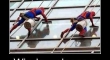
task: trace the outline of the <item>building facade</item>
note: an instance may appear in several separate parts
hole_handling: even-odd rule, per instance
[[[44,7],[45,9],[45,13],[49,21],[53,21],[49,25],[48,27],[47,25],[42,23],[42,21],[36,21],[36,26],[37,27],[33,28],[33,31],[30,37],[31,38],[26,39],[27,33],[28,31],[22,25],[20,26],[16,29],[10,34],[10,53],[88,53],[100,53],[100,45],[101,41],[100,36],[100,20],[100,0],[40,0],[42,1],[34,0],[35,1],[27,0],[29,1],[21,0],[17,0],[15,1],[11,0],[10,3],[10,28],[12,27],[14,22],[17,18],[21,12],[26,12],[30,10],[31,8],[38,7]],[[84,11],[84,10],[88,11],[92,11],[91,10],[96,12],[96,14],[94,18],[94,22],[97,27],[98,25],[98,28],[90,28],[90,26],[91,24],[89,19],[87,19],[87,30],[86,37],[84,38],[82,38],[76,35],[80,33],[76,30],[76,29],[68,34],[66,38],[62,39],[60,37],[61,32],[67,28],[71,27],[70,18],[74,18],[76,17]],[[91,35],[94,29],[98,30],[96,32],[97,36],[94,37]],[[39,17],[43,17],[41,16],[39,15]],[[66,43],[63,42],[66,41]],[[16,49],[19,48],[21,49]],[[41,23],[38,23],[39,22]]]

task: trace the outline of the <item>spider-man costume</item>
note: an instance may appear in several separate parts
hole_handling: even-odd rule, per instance
[[[88,12],[90,11],[86,11],[84,12],[78,16],[75,20],[81,21],[85,19],[89,18],[92,24],[92,26],[96,26],[93,24],[93,16],[95,16],[95,12],[94,11]],[[75,29],[78,22],[77,22],[73,24],[72,27],[65,30],[61,33],[61,39],[63,37],[64,33],[66,33],[68,31],[73,31]],[[84,36],[84,34],[87,30],[86,27],[81,31],[80,32],[79,36],[80,34],[80,36]]]
[[[42,14],[41,15],[45,18],[45,22],[48,22],[46,15],[44,14],[44,10],[46,10],[42,7],[38,8],[34,8],[24,14],[25,17],[30,18],[39,18],[35,16]],[[24,18],[20,16],[16,19],[16,22],[19,22],[15,25],[14,25],[10,31],[10,33],[20,25],[26,20]],[[31,28],[28,28],[29,34],[27,35],[30,35]],[[19,19],[21,17],[20,21]]]

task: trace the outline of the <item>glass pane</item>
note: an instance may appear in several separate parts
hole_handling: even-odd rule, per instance
[[[60,7],[65,6],[63,7],[68,6],[84,6],[88,5],[91,0],[62,0],[58,1],[58,2],[55,7]]]
[[[25,42],[21,48],[52,48],[56,46],[57,46],[57,45],[59,41],[27,41],[29,42]],[[53,44],[53,42],[54,42],[54,43]]]
[[[43,27],[47,25],[44,24],[40,24],[37,28],[35,32],[35,29],[32,36],[31,34],[31,39],[33,37],[38,38],[36,37],[41,38],[59,38],[61,33],[64,29],[69,28],[71,25],[69,21],[70,20],[62,21],[64,20],[61,20],[57,21],[52,21],[52,24],[49,24],[49,30],[44,30],[42,31],[43,28],[46,29]],[[73,40],[68,42],[70,43],[66,46],[69,47],[84,46],[96,46],[100,43],[100,39],[96,40],[97,39],[93,39],[89,40],[85,39],[86,40],[81,41],[83,40]],[[51,41],[37,41],[32,43],[31,41],[30,44],[31,48],[33,48],[37,47],[35,48],[48,48],[46,47],[51,48],[57,46],[56,44],[60,43],[58,42],[60,41],[53,41],[55,42]],[[97,32],[96,31],[97,36],[101,37],[100,36],[100,20],[96,19],[94,19],[94,23],[97,23],[94,25],[99,26],[99,28]],[[88,30],[87,34],[90,34],[86,36],[92,37],[91,36],[91,34],[90,36],[91,32],[89,25],[90,26],[91,25],[89,20],[87,19],[88,24],[87,27],[87,32]],[[30,48],[28,45],[29,43],[27,45],[27,41],[23,46],[22,48]],[[75,34],[73,33],[77,30],[73,30],[69,35],[68,37],[69,37],[73,34]],[[62,43],[60,47],[65,47],[66,44]],[[76,36],[74,37],[80,37],[78,36],[79,32],[75,33]],[[40,30],[37,30],[38,29]]]
[[[21,42],[10,42],[10,49],[14,49],[18,47],[16,46]]]
[[[51,7],[55,1],[44,1],[40,7]]]
[[[10,9],[13,9],[18,7],[20,3],[21,2],[10,2]]]
[[[11,20],[16,20],[20,13],[23,12],[25,13],[26,12],[30,10],[20,10],[18,11],[17,11],[14,13],[10,19]],[[45,14],[47,11],[48,10],[45,10]]]
[[[100,0],[93,0],[92,6],[93,5],[100,5]]]
[[[10,2],[10,7],[14,5],[16,2]]]
[[[100,16],[100,7],[94,7],[96,8],[92,7],[91,9],[91,7],[87,9],[87,11],[91,11],[91,10],[96,12],[96,16]]]
[[[48,18],[61,18],[66,17],[64,18],[69,17],[76,17],[84,11],[84,8],[67,8],[65,9],[53,9],[51,13]]]
[[[34,8],[34,7],[39,7],[42,2],[42,1],[33,1],[32,3],[31,1],[25,2],[20,6],[20,8]],[[29,4],[30,4],[30,5]],[[28,5],[29,5],[29,6]]]

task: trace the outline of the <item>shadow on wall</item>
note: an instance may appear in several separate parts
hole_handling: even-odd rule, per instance
[[[80,39],[75,39],[75,43],[80,42],[81,43],[80,46],[91,46],[91,43],[92,39],[86,39],[80,40],[82,39],[78,40]],[[84,36],[88,37],[92,37],[92,35],[97,35],[96,32],[97,32],[99,27],[94,27],[92,28],[84,34],[86,35]],[[76,34],[72,37],[81,37],[77,34]],[[66,43],[68,41],[63,42]],[[73,44],[72,43],[72,45],[73,45]]]
[[[31,34],[29,38],[44,38],[47,34],[48,36],[50,32],[49,27],[49,25],[45,25],[47,26],[45,27],[44,28],[42,31],[38,29],[33,30],[35,31],[35,33]],[[28,44],[28,47],[33,48],[37,47],[35,46],[40,42],[38,41],[29,41],[25,42]],[[26,37],[27,36],[20,36],[20,39],[22,39]],[[10,37],[10,39],[16,39],[11,37]]]
[[[35,30],[37,33],[32,34],[30,37],[31,38],[44,38],[47,34],[48,36],[50,32],[49,27],[49,25],[45,25],[47,26],[43,28],[45,29],[41,30],[43,31],[36,29]],[[27,42],[28,46],[28,47],[33,48],[37,47],[35,46],[40,42],[38,41],[29,41]]]

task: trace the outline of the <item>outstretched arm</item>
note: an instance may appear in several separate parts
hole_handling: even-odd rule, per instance
[[[93,22],[93,13],[91,13],[90,16],[90,20],[92,24],[92,26],[95,26]]]
[[[42,12],[41,14],[45,20],[45,22],[48,22],[48,20],[45,14]]]

